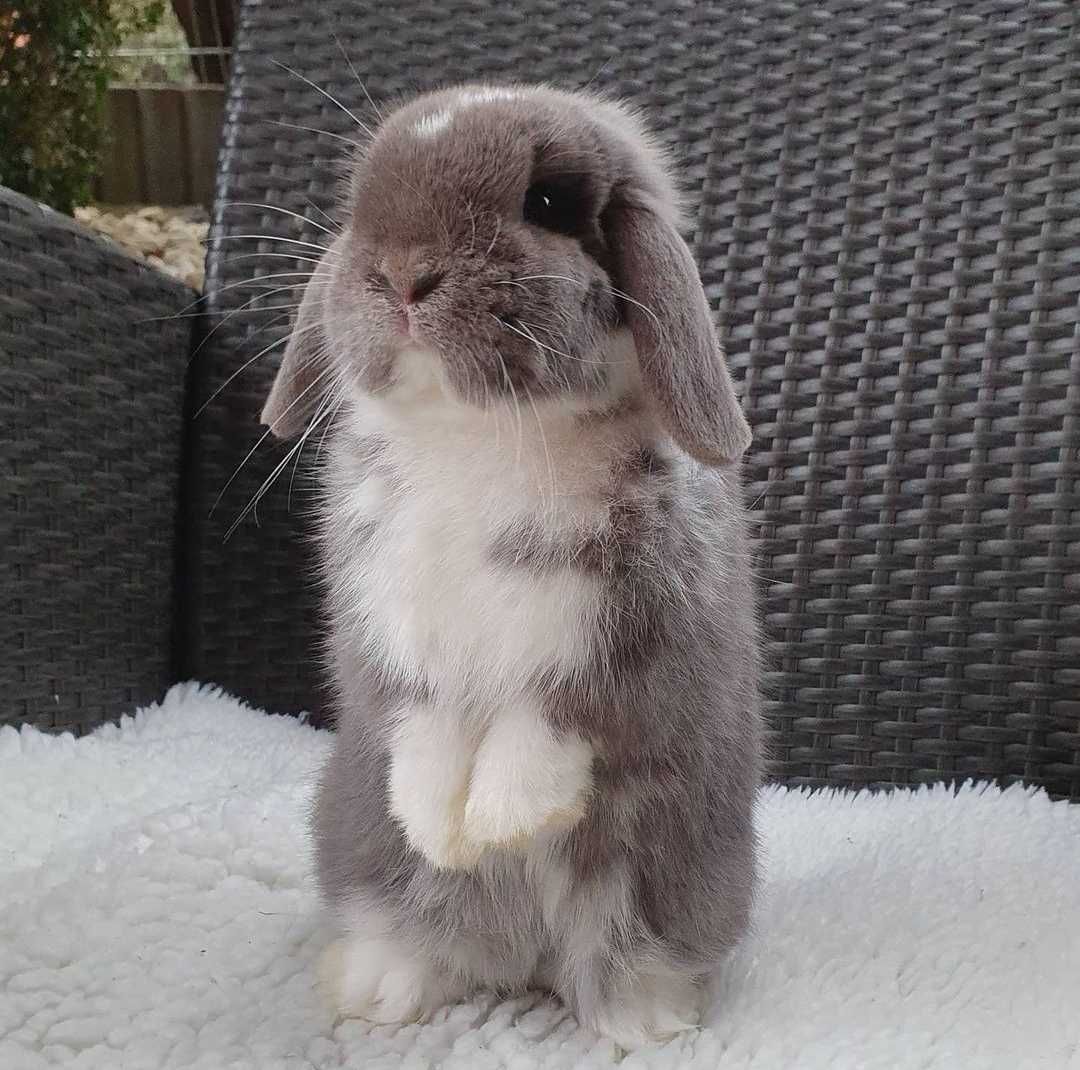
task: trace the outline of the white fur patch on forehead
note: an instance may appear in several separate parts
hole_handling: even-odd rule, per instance
[[[502,87],[483,87],[475,89],[468,89],[460,91],[453,106],[441,109],[417,120],[413,126],[413,133],[420,137],[433,137],[446,130],[451,124],[457,113],[472,106],[500,101],[517,100],[521,95],[519,91]]]
[[[460,94],[460,102],[466,106],[473,104],[519,99],[520,91],[504,87],[493,86],[462,90]]]
[[[453,118],[453,111],[449,109],[442,109],[436,112],[424,116],[413,125],[413,133],[421,137],[432,137],[446,129],[450,124]]]

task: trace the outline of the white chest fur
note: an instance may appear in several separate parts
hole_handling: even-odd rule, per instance
[[[374,406],[363,414],[365,428],[381,443],[379,456],[369,465],[353,467],[352,482],[339,472],[331,492],[335,521],[333,582],[339,585],[337,600],[369,655],[402,676],[435,686],[442,697],[482,706],[521,691],[540,670],[578,666],[589,651],[588,636],[599,609],[596,578],[570,569],[537,570],[509,565],[493,558],[493,546],[514,524],[528,523],[552,530],[598,517],[600,492],[591,493],[590,480],[598,480],[605,469],[578,464],[569,484],[551,452],[559,450],[557,427],[549,436],[528,409],[520,426],[505,413],[459,425],[435,420],[428,426],[411,425],[407,436],[393,425],[393,413]]]
[[[524,569],[510,570],[492,560],[492,543],[514,520],[512,504],[491,501],[497,494],[479,471],[473,482],[460,477],[421,493],[405,493],[395,502],[385,486],[373,486],[368,495],[377,509],[382,504],[384,530],[376,540],[364,571],[368,626],[381,647],[381,655],[407,674],[417,669],[446,688],[520,685],[533,672],[555,662],[569,665],[579,656],[585,641],[583,632],[595,601],[594,584],[590,579],[567,572],[536,577]]]

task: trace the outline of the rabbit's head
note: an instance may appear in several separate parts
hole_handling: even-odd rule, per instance
[[[630,330],[643,390],[676,443],[703,463],[722,464],[739,458],[751,436],[735,395],[691,254],[679,234],[678,198],[665,160],[631,111],[607,100],[540,87],[470,85],[423,95],[389,115],[351,165],[343,226],[312,275],[262,418],[279,436],[296,435],[334,391],[409,397],[423,384],[466,406],[486,407],[519,397],[572,404],[613,394],[620,371],[616,339]]]

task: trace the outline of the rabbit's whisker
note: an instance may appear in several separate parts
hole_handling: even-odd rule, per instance
[[[380,123],[385,120],[378,106],[372,97],[356,69],[339,37],[335,34],[334,39],[348,66],[376,115]]]
[[[489,258],[500,235],[501,231],[501,217],[497,219],[495,232],[491,241],[485,253],[485,259]]]
[[[242,260],[260,258],[284,258],[296,262],[305,262],[317,265],[323,263],[321,258],[302,255],[298,253],[290,253],[267,251],[260,251],[253,253],[239,254],[224,259],[222,263],[232,263]]]
[[[523,446],[523,427],[519,400],[510,374],[500,351],[495,349],[506,383],[510,390],[514,402],[517,431],[517,449],[515,459],[515,467],[520,467],[521,457]]]
[[[323,254],[336,255],[335,251],[318,243],[269,234],[227,234],[223,235],[213,235],[203,240],[205,244],[214,244],[220,241],[255,240],[283,243],[318,250]]]
[[[228,542],[245,518],[250,514],[257,513],[258,504],[280,474],[302,447],[306,440],[308,435],[325,413],[320,413],[319,418],[312,423],[298,442],[291,447],[282,460],[277,464],[249,502],[236,518],[227,530],[222,541]]]
[[[301,214],[278,206],[257,202],[230,201],[223,204],[223,208],[244,207],[258,208],[277,212],[313,226],[332,237],[336,237],[336,232]]]
[[[287,314],[283,314],[274,317],[257,329],[245,334],[243,338],[243,344],[247,344],[260,335],[266,332],[288,324],[291,317]],[[189,360],[189,365],[198,353],[198,347],[192,354]]]
[[[605,291],[612,295],[628,302],[644,311],[654,322],[659,332],[663,334],[663,327],[653,310],[624,292],[612,287],[604,287]],[[563,281],[586,288],[588,284],[567,276],[547,274],[534,275],[519,276],[513,281],[545,280],[543,279]]]
[[[516,327],[506,319],[496,316],[492,316],[500,325],[511,331],[535,345],[539,350],[547,350],[552,353],[559,356],[569,357],[569,355],[544,345],[530,333]]]
[[[252,308],[254,303],[279,291],[274,291],[259,293],[236,308],[226,313],[201,339],[192,352],[189,364],[191,363],[207,343],[217,332],[223,326],[235,316],[249,310],[255,312],[264,312],[277,310],[290,310],[296,306],[289,305],[264,308]]]
[[[330,413],[334,411],[337,399],[329,391],[322,407],[313,419],[298,443],[299,447],[295,452],[286,498],[286,511],[291,513],[293,488],[304,446],[314,430],[320,422],[324,422],[323,436],[331,423]]]
[[[370,137],[374,136],[373,131],[348,108],[330,93],[294,69],[273,58],[271,62],[304,82],[334,104],[353,120],[360,129]]]
[[[585,92],[595,83],[614,60],[614,55],[608,58],[585,84],[580,91]]]
[[[548,507],[553,509],[557,494],[557,485],[555,471],[548,442],[541,418],[533,396],[527,387],[523,386],[526,397],[532,409],[544,450],[550,483],[551,495]]]
[[[271,125],[313,133],[344,142],[359,150],[364,149],[364,143],[357,141],[353,139],[324,129],[277,120],[261,120]]]
[[[336,220],[325,211],[317,205],[309,198],[305,197],[306,204],[317,212],[330,223],[333,228],[339,233],[344,229],[339,221]]]
[[[230,317],[235,315],[294,310],[300,307],[300,301],[291,304],[263,306],[255,307],[253,303],[269,297],[286,290],[298,289],[304,284],[294,284],[286,287],[280,287],[265,291],[261,291],[255,295],[243,306],[232,310],[208,311],[179,315],[174,318]]]
[[[275,467],[245,508],[229,528],[224,538],[228,541],[248,514],[253,514],[257,517],[258,504],[291,460],[298,458],[306,443],[321,422],[331,419],[339,410],[347,396],[347,374],[339,372],[327,388],[325,395],[301,437]],[[306,393],[331,369],[327,368],[301,393]],[[280,415],[278,420],[294,406],[299,397]],[[290,481],[289,502],[291,507],[292,480]],[[265,439],[265,434],[252,451]],[[373,392],[372,397],[383,391],[379,390]]]
[[[570,348],[571,344],[564,331],[555,330],[551,325],[533,323],[529,321],[519,320],[522,325],[530,328],[534,331],[541,331],[548,337],[558,342],[565,348]],[[583,363],[593,363],[612,364],[616,362],[606,360],[600,361],[591,361],[586,358],[576,357],[571,358]]]
[[[595,360],[581,357],[544,345],[537,340],[537,344],[561,356],[579,363],[603,366],[612,366],[628,362],[626,361]],[[533,331],[539,330],[551,336],[553,332],[543,326],[527,321],[517,319],[517,323],[523,328],[530,329],[530,337]],[[566,344],[565,336],[563,336],[563,344]]]
[[[334,418],[340,410],[347,396],[344,390],[335,405],[333,414],[326,422],[318,445],[316,451],[314,462],[317,465],[319,461],[327,433],[333,422]]]
[[[475,251],[476,233],[476,215],[471,201],[466,201],[466,210],[469,216],[471,228],[471,233],[468,251],[470,255]]]
[[[223,286],[215,287],[212,293],[205,294],[203,299],[210,299],[230,290],[252,285],[258,282],[282,278],[298,278],[306,281],[319,276],[330,278],[330,274],[311,270],[297,270],[299,271],[274,272],[243,279]]]
[[[258,351],[253,357],[248,360],[235,371],[206,399],[195,413],[193,418],[198,418],[213,401],[240,375],[265,354],[283,342],[286,338],[278,338]],[[314,324],[301,328],[295,328],[291,333],[293,337],[317,328],[320,324]]]
[[[341,389],[345,378],[340,374],[327,390],[326,396],[321,401],[316,412],[300,438],[289,450],[285,456],[275,467],[263,483],[245,508],[237,517],[225,534],[224,540],[228,541],[247,515],[254,513],[257,521],[257,510],[258,504],[291,460],[298,457],[308,439],[318,425],[332,409],[336,393]],[[290,494],[289,503],[291,506],[291,496],[292,482],[290,481]]]
[[[138,323],[159,322],[182,318],[189,318],[188,314],[198,306],[227,291],[252,285],[257,282],[275,278],[298,277],[306,279],[314,276],[315,272],[298,271],[290,272],[270,273],[248,279],[242,279],[226,285],[214,288],[212,292],[202,294],[176,313],[160,317],[155,317],[134,321]],[[196,316],[205,314],[200,311],[192,315]]]
[[[543,343],[529,329],[541,330],[550,335],[550,331],[536,324],[513,317],[515,321],[523,329],[519,329],[509,322],[509,317],[502,317],[489,313],[501,325],[525,338],[540,349],[570,360],[580,363],[601,366],[613,365],[617,363],[628,363],[624,361],[593,360],[577,356]],[[523,284],[515,283],[526,289]]]
[[[260,446],[273,431],[272,424],[262,434],[234,472],[225,483],[210,509],[211,517],[228,489]],[[331,369],[327,368],[321,372],[301,391],[295,397],[279,416],[278,421],[295,407],[320,381]]]

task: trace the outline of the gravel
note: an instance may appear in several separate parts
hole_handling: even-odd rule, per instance
[[[110,206],[77,207],[75,216],[82,224],[108,236],[133,255],[140,257],[167,274],[199,291],[203,289],[205,246],[209,225],[207,211],[200,206],[167,207],[159,206]]]

